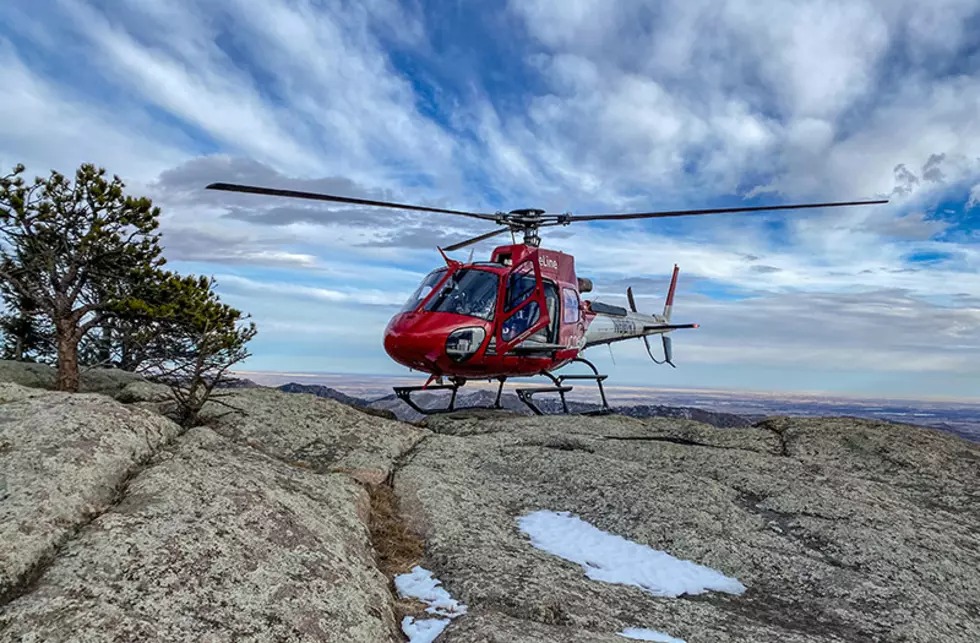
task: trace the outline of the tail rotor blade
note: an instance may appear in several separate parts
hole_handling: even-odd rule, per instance
[[[628,287],[627,292],[627,296],[630,308],[633,312],[637,312],[637,308],[632,291],[632,287]]]
[[[665,334],[661,336],[662,338],[665,359],[664,361],[676,369],[676,365],[672,362],[672,338]]]

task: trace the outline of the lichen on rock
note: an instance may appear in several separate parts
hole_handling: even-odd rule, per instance
[[[126,496],[114,507],[94,520],[64,551],[28,593],[7,605],[0,619],[0,631],[6,641],[31,636],[48,641],[77,641],[79,634],[110,633],[113,640],[218,641],[247,640],[304,640],[375,643],[398,640],[385,577],[375,568],[368,531],[360,516],[367,501],[366,492],[344,474],[320,475],[288,465],[202,428],[192,429],[130,483]]]
[[[444,632],[445,642],[480,640],[506,628],[518,641],[603,640],[626,627],[649,627],[687,641],[980,641],[980,618],[974,598],[980,594],[980,512],[976,511],[980,476],[980,445],[927,429],[844,418],[786,419],[777,433],[769,427],[722,429],[676,421],[602,417],[481,418],[443,417],[427,424],[436,432],[395,475],[394,485],[409,519],[426,538],[426,567],[436,573],[453,595],[470,606],[470,616],[453,621]],[[748,589],[740,596],[714,595],[672,599],[651,596],[640,589],[590,580],[578,565],[534,548],[517,527],[517,518],[539,509],[573,513],[607,532],[739,578]]]
[[[625,641],[624,632],[661,632],[683,641],[818,643],[868,640],[895,643],[980,640],[980,493],[980,446],[935,430],[848,418],[770,418],[750,427],[718,429],[688,419],[605,417],[535,417],[469,412],[428,418],[425,429],[372,415],[335,401],[263,388],[236,389],[204,409],[205,426],[184,432],[151,409],[163,409],[161,389],[137,380],[105,390],[128,404],[97,394],[63,394],[0,383],[0,543],[0,641],[65,640],[230,641],[234,640],[399,641],[402,617],[425,617],[424,605],[399,597],[391,579],[418,566],[432,572],[465,608],[439,636],[438,643],[505,640],[519,643]],[[634,583],[604,574],[625,561],[591,556],[590,544],[611,536],[737,579],[745,591],[651,592],[650,573],[638,571]],[[520,517],[565,511],[594,527],[567,548],[540,540]]]
[[[0,504],[0,601],[18,591],[39,572],[61,544],[80,527],[109,507],[128,478],[163,445],[179,434],[179,427],[165,418],[145,410],[126,407],[102,395],[46,392],[0,381],[0,441],[5,445],[0,451],[0,473],[5,479],[5,496]]]
[[[390,477],[396,460],[426,436],[428,431],[403,423],[368,414],[336,401],[307,394],[286,393],[274,389],[257,388],[238,391],[221,399],[221,404],[210,403],[201,417],[220,434],[241,443],[248,444],[281,460],[303,466],[317,472],[345,472],[364,483],[380,484]]]

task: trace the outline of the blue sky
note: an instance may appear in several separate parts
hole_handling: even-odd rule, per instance
[[[889,197],[884,207],[590,225],[549,231],[546,246],[575,253],[579,273],[594,279],[600,300],[620,304],[632,284],[644,309],[659,311],[673,263],[682,266],[674,317],[702,327],[674,336],[677,370],[652,365],[640,343],[597,349],[591,356],[615,383],[912,396],[980,397],[980,0],[783,0],[434,2],[265,0],[162,1],[13,0],[0,6],[0,163],[25,163],[34,175],[96,162],[160,204],[166,253],[177,270],[216,275],[223,298],[251,313],[259,327],[248,369],[404,374],[383,352],[381,335],[386,322],[427,270],[441,262],[435,247],[484,231],[478,221],[203,192],[209,181],[240,181],[489,211],[527,207],[582,213]],[[476,246],[477,257],[489,253],[492,242]]]

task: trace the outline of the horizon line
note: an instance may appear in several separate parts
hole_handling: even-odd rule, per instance
[[[661,392],[720,394],[739,394],[753,396],[768,396],[772,397],[789,396],[836,398],[859,400],[939,402],[973,405],[980,404],[980,397],[921,396],[917,397],[892,394],[861,394],[826,391],[768,391],[753,389],[703,388],[676,386],[669,387],[652,385],[634,384],[611,385],[607,384],[603,387],[608,390],[625,390],[634,389],[642,391]],[[369,373],[359,373],[328,371],[295,371],[253,370],[228,370],[233,376],[258,375],[266,375],[286,377],[296,377],[339,376],[375,378],[410,378],[409,374],[402,375]],[[483,382],[482,378],[472,378],[474,382]]]

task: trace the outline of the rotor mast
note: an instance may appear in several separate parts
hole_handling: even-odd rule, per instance
[[[501,217],[500,224],[508,226],[511,231],[516,232],[521,232],[523,235],[523,244],[532,247],[536,248],[540,246],[541,240],[538,231],[539,227],[543,224],[542,216],[546,211],[539,209],[528,208],[524,209],[513,210]]]

